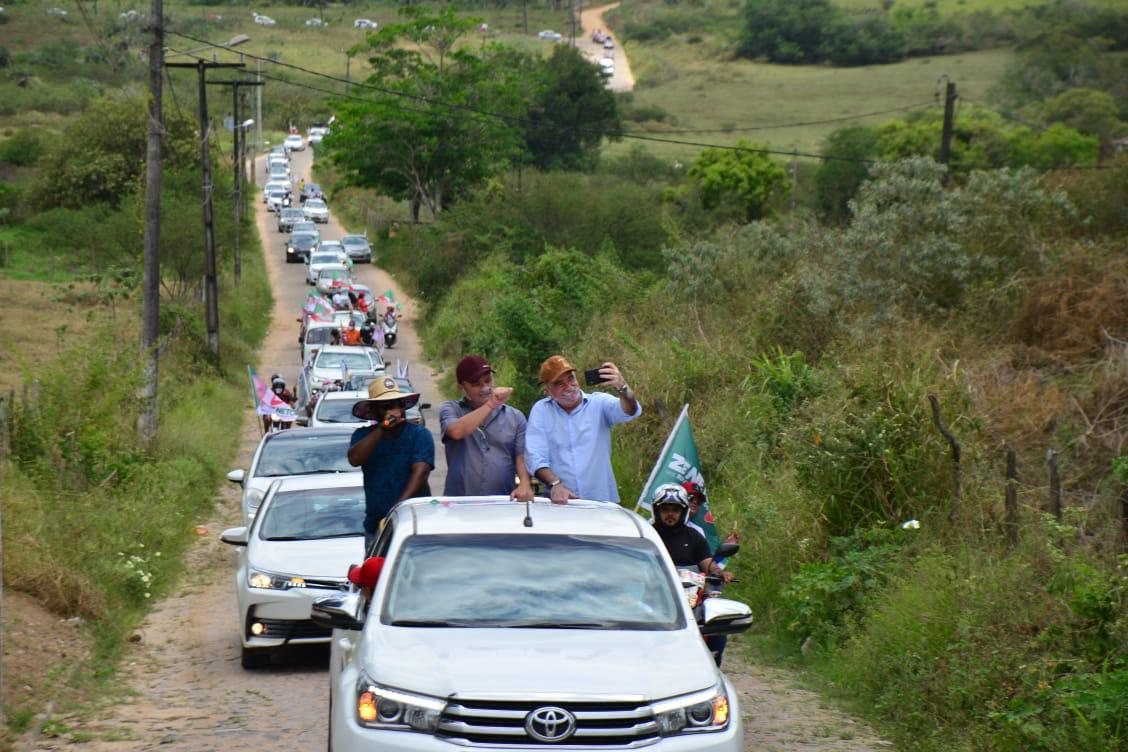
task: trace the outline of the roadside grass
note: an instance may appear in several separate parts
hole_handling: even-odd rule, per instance
[[[1048,4],[1046,0],[897,0],[895,7],[920,8],[935,7],[941,16],[984,11],[998,12]],[[833,0],[834,4],[846,9],[864,11],[880,10],[882,6],[881,0]],[[1122,7],[1122,0],[1084,0],[1087,4],[1099,7]]]

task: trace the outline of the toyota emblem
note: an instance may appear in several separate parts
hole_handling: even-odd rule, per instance
[[[553,706],[539,707],[528,714],[524,725],[528,734],[537,741],[551,743],[564,741],[574,734],[576,725],[575,718],[571,712],[562,708]]]

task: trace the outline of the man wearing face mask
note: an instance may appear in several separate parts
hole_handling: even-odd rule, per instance
[[[601,384],[614,389],[615,395],[600,392],[584,393],[576,380],[576,369],[562,355],[554,355],[542,363],[539,376],[548,396],[534,404],[530,412],[526,436],[526,460],[529,470],[549,488],[552,503],[565,503],[572,498],[619,502],[619,495],[611,464],[611,429],[613,425],[630,421],[642,414],[641,405],[615,364],[607,361],[598,368]]]
[[[296,399],[292,393],[287,389],[283,377],[277,373],[271,376],[271,390],[283,401],[292,407],[296,404]],[[263,415],[264,432],[269,432],[272,427],[272,417],[269,415]],[[286,429],[291,428],[293,423],[290,421],[280,423],[280,429]]]
[[[434,444],[430,433],[424,427],[406,422],[406,410],[418,402],[419,393],[401,392],[395,379],[391,377],[379,377],[368,384],[369,399],[357,402],[353,407],[353,416],[374,422],[355,430],[347,456],[350,465],[362,467],[366,500],[365,533],[365,551],[369,549],[379,530],[381,521],[398,501],[418,496],[431,495],[427,477],[434,466]]]
[[[525,447],[526,418],[520,411],[506,403],[514,390],[510,387],[498,387],[494,383],[492,366],[482,356],[470,355],[461,360],[456,369],[456,380],[463,399],[444,402],[439,408],[439,419],[448,468],[444,491],[446,496],[480,495],[508,495],[516,501],[527,501],[533,498],[531,483],[524,459]]]

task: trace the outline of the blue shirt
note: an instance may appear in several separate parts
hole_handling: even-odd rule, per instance
[[[452,496],[477,495],[506,495],[511,493],[516,484],[516,459],[525,453],[526,418],[519,410],[504,404],[491,412],[477,429],[460,441],[447,437],[448,427],[473,410],[468,401],[464,399],[444,402],[439,408],[439,419],[447,463],[447,473],[443,495]]]
[[[432,470],[434,466],[434,443],[430,432],[422,426],[408,423],[397,435],[384,435],[361,467],[363,474],[366,502],[365,531],[371,534],[378,529],[380,521],[399,500],[410,478],[412,465],[424,461]],[[375,428],[365,425],[355,431],[351,440],[350,447],[364,439]],[[429,486],[425,485],[419,495],[430,495]]]
[[[541,468],[548,467],[570,489],[583,499],[619,502],[619,495],[611,464],[611,426],[638,418],[642,411],[640,402],[636,402],[636,411],[632,416],[624,413],[619,398],[602,392],[584,393],[580,404],[569,414],[549,396],[535,403],[530,412],[526,436],[526,463],[531,475]]]

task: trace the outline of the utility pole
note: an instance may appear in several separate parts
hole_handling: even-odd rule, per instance
[[[946,165],[949,160],[953,130],[954,108],[957,97],[955,83],[949,80],[946,84],[944,113],[940,148],[938,158],[939,163]]]
[[[235,222],[234,261],[234,277],[236,285],[241,281],[240,223],[245,170],[244,147],[246,138],[240,111],[240,101],[241,89],[246,86],[259,87],[263,85],[261,81],[235,81],[225,81],[207,82],[213,86],[231,86],[233,97],[233,181]]]
[[[149,118],[146,151],[146,183],[143,267],[142,315],[140,341],[140,351],[142,366],[142,383],[139,394],[140,408],[137,427],[139,440],[143,447],[152,448],[158,434],[159,317],[160,293],[160,238],[162,109],[163,43],[163,0],[152,0],[150,18],[153,34],[149,52],[149,83],[150,87]]]
[[[198,74],[199,106],[199,129],[201,144],[201,160],[204,198],[203,205],[205,268],[204,277],[205,315],[208,345],[213,354],[219,355],[219,343],[218,289],[216,255],[215,251],[212,194],[209,149],[209,128],[207,108],[206,73],[207,68],[245,68],[245,63],[221,63],[198,60],[194,63],[168,63],[166,67],[196,68]]]
[[[255,175],[256,170],[257,154],[263,145],[262,130],[262,88],[260,86],[255,89],[256,99],[256,107],[255,124],[256,132],[255,147],[253,150],[251,163],[252,179],[252,184],[257,184],[257,179]],[[256,59],[256,81],[261,82],[261,59]]]
[[[523,0],[523,32],[526,36],[529,34],[528,21],[528,15],[527,8],[528,0]]]

